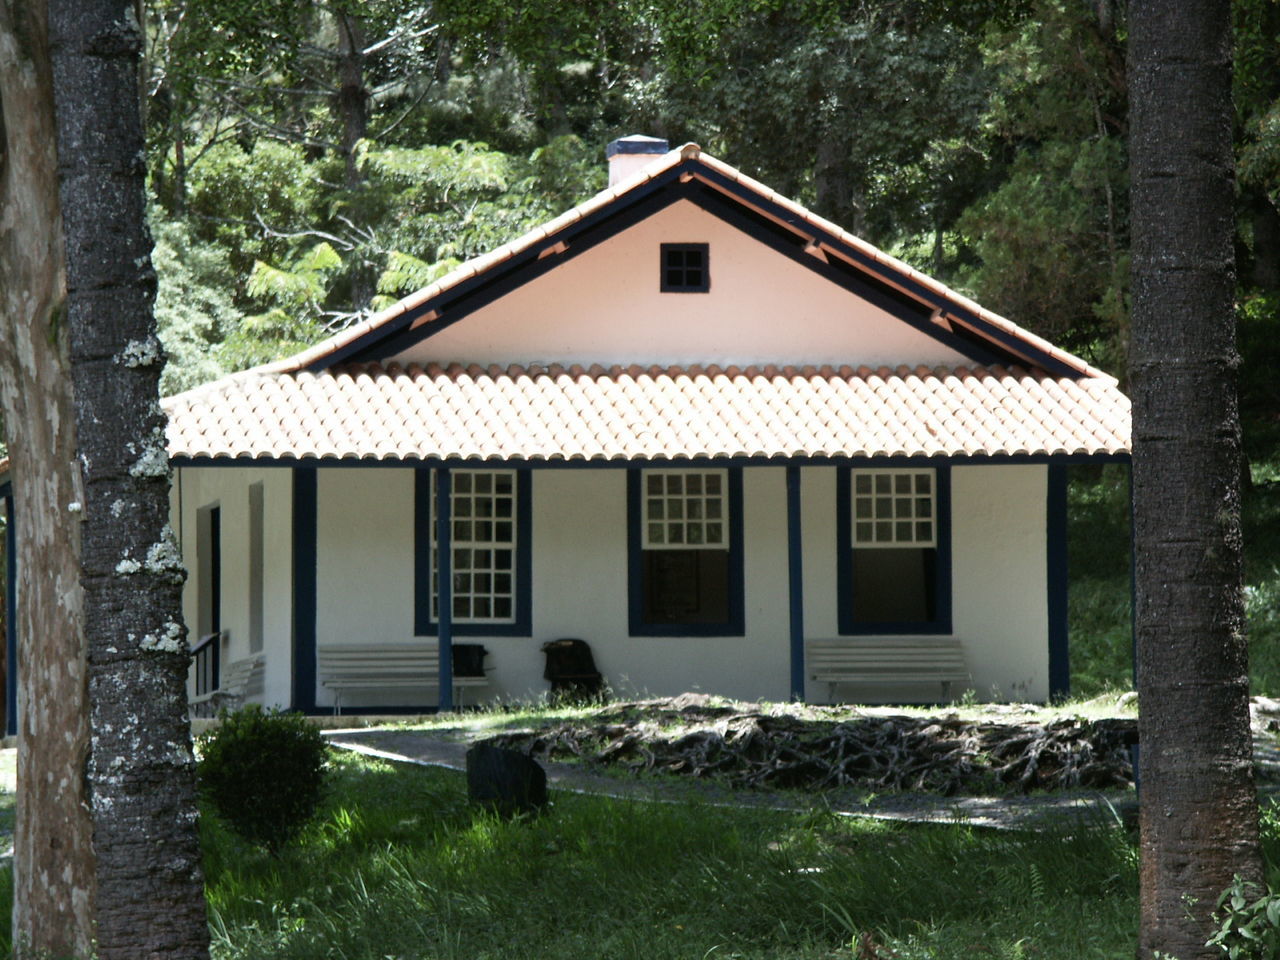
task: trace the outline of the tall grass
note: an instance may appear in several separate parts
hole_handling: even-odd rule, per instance
[[[1136,872],[1133,851],[1121,831],[1099,827],[1054,835],[992,834],[957,826],[905,827],[840,817],[820,809],[804,814],[690,805],[647,804],[565,795],[541,819],[506,822],[468,808],[460,774],[397,768],[344,756],[328,816],[307,835],[304,845],[276,859],[243,846],[215,823],[206,822],[207,871],[216,956],[223,959],[544,958],[825,958],[860,938],[891,946],[902,957],[1014,956],[1024,948],[1043,958],[1114,957],[1130,951],[1134,935]]]

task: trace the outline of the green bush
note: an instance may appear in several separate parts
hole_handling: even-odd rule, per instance
[[[265,712],[259,705],[250,705],[234,712],[222,711],[219,725],[199,739],[200,758],[198,772],[201,795],[232,830],[248,841],[265,847],[274,854],[288,844],[316,813],[325,787],[327,744],[317,728],[298,713]]]

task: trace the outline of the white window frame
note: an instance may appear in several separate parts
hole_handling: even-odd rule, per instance
[[[487,598],[490,604],[490,616],[452,615],[452,624],[514,624],[517,619],[517,552],[519,532],[518,476],[515,470],[455,470],[451,471],[450,496],[450,541],[453,554],[451,569],[453,588],[451,593],[455,606],[460,597],[469,598],[471,611],[475,611],[475,600]],[[437,493],[438,471],[431,471],[431,591],[430,606],[431,622],[439,624],[439,605]],[[499,550],[509,551],[512,561],[507,569],[497,569],[494,553]],[[498,616],[492,613],[498,599],[508,599],[510,615]],[[473,561],[464,569],[457,562],[459,550],[471,551]],[[475,553],[490,553],[487,566],[476,569]],[[497,538],[499,524],[510,523],[510,539]],[[509,478],[509,490],[501,494],[496,491],[499,476]],[[488,501],[490,506],[488,516],[480,516],[475,509],[477,502]],[[510,502],[509,516],[499,516],[498,498]],[[477,525],[490,523],[489,538],[478,537]],[[481,494],[476,488],[480,478],[489,478],[489,491]],[[489,588],[480,591],[476,587],[478,577],[488,577]],[[497,590],[497,579],[504,576],[508,578],[508,590]],[[460,588],[461,578],[470,577],[466,590]],[[459,479],[464,479],[467,490],[459,491]],[[467,506],[460,511],[463,501]]]
[[[728,471],[724,469],[643,469],[641,473],[641,546],[643,550],[730,550],[730,528],[728,486]],[[714,494],[706,491],[708,478],[713,478],[718,489]],[[651,492],[654,479],[661,483],[662,490]],[[670,541],[677,532],[680,539],[676,542]],[[708,542],[707,538],[713,535],[718,538]]]
[[[934,468],[894,468],[890,469],[856,469],[851,471],[850,487],[851,505],[851,543],[854,549],[932,548],[937,546],[937,476]],[[860,479],[865,479],[869,490],[859,491]],[[890,516],[882,516],[886,500]],[[927,478],[927,490],[921,490],[923,478]],[[903,489],[903,478],[910,489]]]

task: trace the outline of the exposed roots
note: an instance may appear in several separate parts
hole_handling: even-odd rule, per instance
[[[591,717],[531,733],[503,735],[497,742],[554,760],[574,758],[592,763],[620,765],[636,771],[714,778],[736,787],[825,789],[835,787],[925,791],[947,795],[990,791],[1013,792],[1132,786],[1132,772],[1127,745],[1135,735],[1136,721],[1120,719],[1092,721],[1069,717],[1045,723],[1023,721],[973,722],[956,717],[855,716],[837,720],[807,720],[784,714],[741,711],[682,699],[613,704]]]

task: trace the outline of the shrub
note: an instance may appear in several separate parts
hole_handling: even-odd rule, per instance
[[[222,711],[219,726],[200,737],[198,773],[201,795],[238,835],[276,854],[289,843],[315,814],[325,787],[327,745],[319,730],[300,714],[263,710],[259,705],[250,705],[234,712]]]

